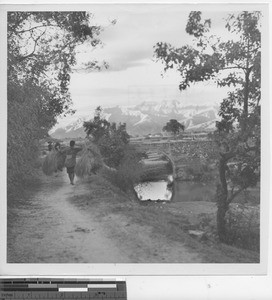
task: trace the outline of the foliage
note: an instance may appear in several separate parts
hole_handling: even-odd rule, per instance
[[[72,113],[70,95],[68,90],[70,78],[71,67],[76,64],[76,47],[85,43],[92,47],[97,46],[100,42],[98,36],[102,28],[98,26],[90,26],[91,15],[85,12],[15,12],[8,12],[8,28],[7,32],[8,46],[8,147],[7,151],[8,159],[8,189],[12,188],[15,183],[25,179],[26,174],[30,174],[32,169],[34,159],[37,157],[38,145],[38,140],[46,136],[49,130],[56,122],[56,117],[62,114],[66,115]]]
[[[175,135],[176,135],[181,132],[179,131],[184,131],[185,127],[184,125],[180,123],[176,120],[175,119],[171,119],[163,128],[163,131],[166,131],[174,134]]]
[[[120,162],[119,166],[117,168],[117,172],[113,174],[109,177],[108,178],[114,185],[118,186],[121,190],[125,192],[134,191],[133,187],[137,184],[141,182],[141,180],[143,172],[143,166],[140,162],[140,160],[142,156],[139,152],[136,151],[132,145],[127,145],[124,150],[124,154],[122,159]]]
[[[109,134],[106,134],[99,140],[98,145],[100,149],[102,155],[106,164],[111,167],[118,167],[120,164],[125,155],[125,150],[127,145],[129,141],[127,136],[126,135],[126,128],[125,124],[119,124],[118,127],[112,126],[112,124],[110,130]]]
[[[94,117],[93,120],[87,121],[84,122],[83,126],[87,135],[88,136],[92,136],[94,143],[97,143],[99,140],[101,138],[106,134],[108,133],[110,128],[110,124],[107,120],[102,117],[102,108],[99,106],[98,106],[95,111]]]
[[[231,206],[225,216],[226,220],[226,239],[228,243],[237,245],[239,247],[255,251],[259,251],[260,247],[260,212],[258,207],[247,207],[243,205],[234,205],[236,206]]]
[[[202,182],[210,182],[214,180],[215,179],[214,168],[209,163],[205,162],[200,162],[197,164],[192,164],[188,165],[185,169],[186,175],[190,178],[192,178],[192,180]]]
[[[140,182],[142,173],[142,165],[140,162],[143,156],[143,154],[137,151],[129,142],[129,136],[126,130],[126,123],[121,123],[117,124],[108,122],[103,116],[103,112],[101,106],[96,108],[93,120],[87,121],[83,125],[89,139],[92,139],[97,146],[102,156],[103,160],[106,165],[102,170],[102,175],[115,185],[125,192],[132,191],[134,185]]]
[[[126,130],[126,123],[119,123],[117,126],[116,123],[111,123],[106,120],[102,115],[102,107],[97,107],[93,120],[88,121],[83,124],[87,136],[92,136],[93,142],[98,146],[106,164],[111,167],[115,168],[119,166],[121,162],[125,155],[125,149],[129,142],[129,136]]]
[[[37,156],[38,146],[38,142],[37,138],[38,134],[39,119],[36,114],[37,108],[35,104],[27,97],[23,104],[15,98],[19,100],[21,96],[18,90],[15,86],[12,90],[8,88],[8,97],[12,96],[15,101],[8,101],[8,128],[7,151],[7,180],[8,192],[10,193],[12,188],[20,182],[22,178],[27,179],[31,178],[31,172]],[[32,124],[29,124],[29,116],[32,115]]]
[[[215,81],[219,87],[229,86],[233,89],[228,93],[228,97],[221,102],[219,113],[221,119],[217,124],[217,129],[213,136],[219,147],[219,176],[220,182],[217,192],[218,203],[217,226],[219,236],[222,241],[226,241],[226,225],[225,216],[230,204],[236,196],[250,186],[254,186],[259,181],[260,161],[260,103],[261,95],[260,91],[261,77],[260,63],[261,59],[261,39],[260,24],[261,14],[257,11],[250,12],[244,11],[238,14],[231,14],[226,21],[226,28],[233,38],[227,41],[223,41],[211,33],[211,20],[201,21],[201,12],[190,12],[186,32],[195,37],[194,46],[186,45],[180,48],[176,48],[167,43],[157,43],[155,47],[155,57],[164,64],[164,71],[174,68],[181,74],[180,90],[187,89],[193,83],[207,81]],[[236,166],[232,169],[228,166],[229,162]]]
[[[42,98],[41,110],[47,111],[49,116],[54,117],[62,113],[70,113],[69,106],[71,103],[70,95],[68,89],[70,78],[71,67],[76,64],[76,47],[85,42],[95,46],[101,42],[97,37],[101,30],[100,27],[89,25],[91,16],[85,12],[10,12],[8,15],[8,75],[9,83],[22,84],[26,82],[32,82],[33,88],[43,87],[43,93],[39,92]]]

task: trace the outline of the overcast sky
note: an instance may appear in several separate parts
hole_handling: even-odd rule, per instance
[[[109,69],[100,72],[82,73],[72,73],[70,89],[75,108],[77,112],[75,116],[60,120],[60,124],[69,122],[81,115],[90,114],[96,106],[109,107],[119,105],[130,105],[137,104],[143,101],[157,101],[177,99],[185,105],[196,104],[219,103],[226,94],[227,90],[220,89],[210,83],[198,84],[185,91],[179,92],[178,87],[180,80],[177,72],[167,72],[162,78],[163,66],[154,60],[153,53],[155,44],[160,41],[168,42],[177,47],[192,43],[192,38],[185,31],[189,12],[197,8],[191,6],[178,4],[172,5],[147,4],[139,5],[121,5],[114,4],[110,5],[94,5],[89,9],[94,15],[93,22],[106,27],[100,36],[104,46],[96,49],[86,48],[78,58],[79,63],[83,60],[106,60],[109,64]],[[203,10],[203,19],[211,18],[213,33],[224,38],[229,38],[228,32],[224,27],[226,18],[231,11],[227,11],[228,6],[223,5],[219,7],[214,5]],[[113,18],[118,22],[114,25],[108,25]]]

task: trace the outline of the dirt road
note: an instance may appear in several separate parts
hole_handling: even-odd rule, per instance
[[[179,241],[175,241],[162,234],[154,234],[153,228],[139,222],[134,223],[124,215],[114,209],[109,212],[106,207],[114,197],[120,197],[109,188],[98,183],[79,181],[73,186],[69,184],[67,174],[64,172],[55,177],[42,176],[42,183],[39,191],[30,192],[29,198],[17,202],[8,209],[8,238],[7,259],[8,263],[153,263],[163,262],[168,263],[194,263],[203,262],[200,255]],[[128,202],[123,201],[124,207]]]

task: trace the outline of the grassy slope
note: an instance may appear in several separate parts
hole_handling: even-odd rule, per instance
[[[259,253],[237,248],[219,243],[216,240],[212,235],[203,241],[197,239],[189,236],[188,229],[198,229],[202,220],[214,221],[216,209],[215,204],[210,202],[198,202],[160,203],[139,202],[125,194],[105,180],[98,176],[92,176],[89,181],[90,189],[89,195],[84,195],[71,197],[70,200],[77,206],[86,210],[95,210],[98,218],[103,222],[107,223],[111,226],[108,216],[120,215],[125,216],[128,221],[126,225],[133,224],[138,224],[142,226],[147,226],[152,229],[152,234],[157,237],[162,236],[167,238],[169,242],[174,241],[178,241],[183,243],[188,247],[201,254],[205,263],[255,263],[259,262]]]

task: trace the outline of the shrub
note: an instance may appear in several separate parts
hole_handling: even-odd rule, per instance
[[[115,168],[119,166],[124,158],[127,144],[129,142],[124,142],[118,131],[114,132],[110,135],[105,135],[99,139],[98,144],[97,144],[104,159],[104,162],[109,166]]]
[[[8,85],[8,113],[7,148],[7,191],[9,196],[14,190],[18,189],[18,186],[27,181],[32,180],[35,169],[35,163],[38,157],[39,144],[38,140],[43,133],[43,130],[38,126],[40,125],[39,120],[38,108],[36,104],[32,102],[33,98],[27,93],[23,93],[20,88],[14,85]],[[30,114],[32,118],[29,118]]]
[[[206,163],[199,161],[199,163],[192,163],[185,168],[185,170],[186,176],[195,181],[205,182],[210,181],[214,178],[213,169],[210,164],[211,163],[205,162]]]
[[[123,192],[133,191],[134,185],[138,184],[141,180],[141,176],[143,172],[143,167],[140,161],[141,157],[141,153],[137,152],[133,146],[129,145],[124,149],[124,155],[119,165],[114,172],[113,169],[108,168],[103,171],[105,177],[113,184],[119,187]]]
[[[237,204],[232,204],[225,216],[226,222],[226,241],[228,244],[235,245],[239,247],[251,250],[259,251],[260,247],[260,214],[259,207],[254,207],[245,205]]]
[[[83,124],[86,133],[98,147],[103,157],[104,161],[108,166],[116,168],[119,165],[125,154],[124,152],[126,146],[129,142],[129,136],[126,130],[126,123],[121,123],[117,124],[108,122],[102,115],[102,109],[99,105],[95,110],[95,114],[93,120],[88,121]]]

